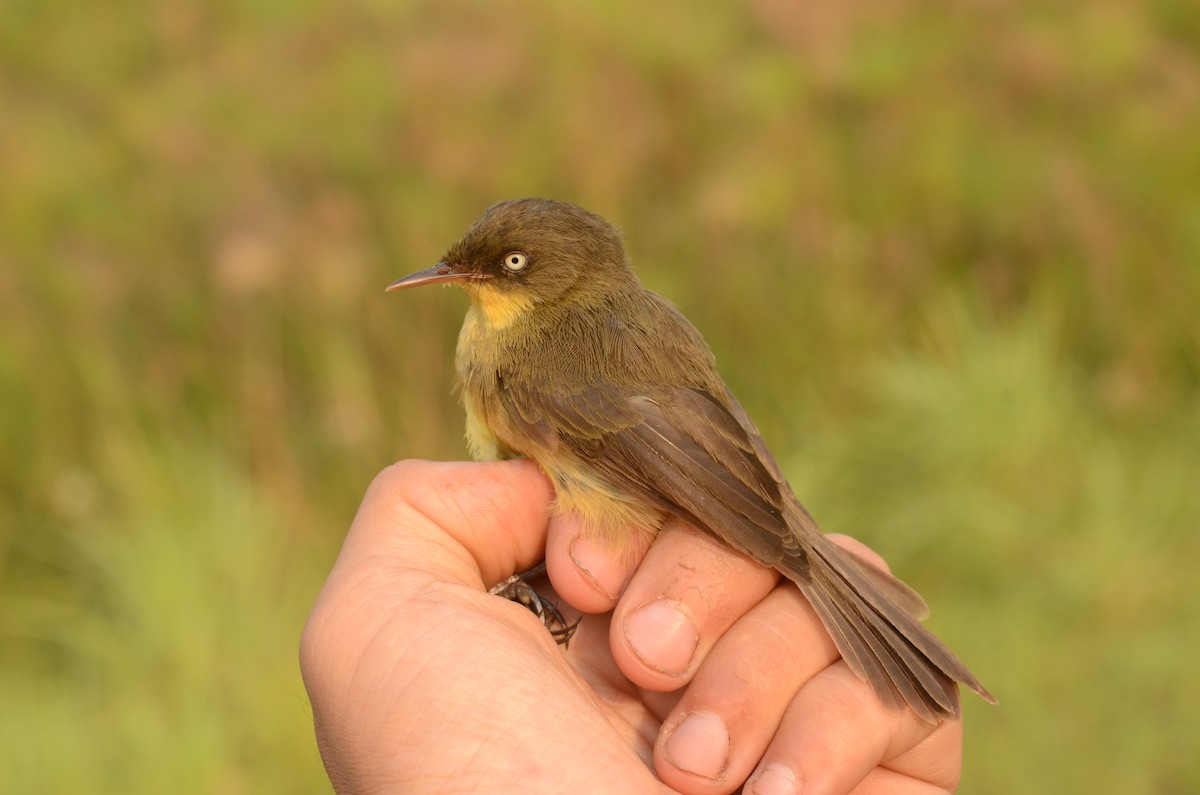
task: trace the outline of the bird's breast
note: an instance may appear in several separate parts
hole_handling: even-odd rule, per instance
[[[502,332],[492,327],[477,313],[470,313],[460,335],[457,358],[463,406],[466,412],[466,435],[470,451],[477,460],[491,460],[523,456],[534,459],[552,480],[556,490],[555,512],[577,516],[588,535],[604,537],[617,544],[638,532],[657,532],[666,513],[610,483],[593,466],[559,442],[558,429],[553,421],[542,415],[543,403],[551,403],[529,385],[542,379],[536,370],[547,358],[528,348],[529,339],[513,342]]]

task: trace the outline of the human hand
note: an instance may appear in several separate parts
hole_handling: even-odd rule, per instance
[[[338,792],[529,791],[728,793],[756,775],[746,792],[926,792],[955,788],[961,764],[961,723],[925,724],[908,711],[890,714],[840,660],[833,644],[802,595],[768,571],[682,524],[670,523],[656,539],[620,552],[579,534],[578,525],[547,515],[554,490],[535,465],[526,461],[474,464],[407,461],[390,467],[373,482],[305,630],[300,656],[322,756]],[[557,592],[572,607],[602,614],[586,617],[567,650],[557,646],[527,609],[487,594],[486,587],[541,560],[544,551]],[[855,551],[870,556],[863,546],[844,538]]]

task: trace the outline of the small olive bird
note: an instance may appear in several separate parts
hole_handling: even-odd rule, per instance
[[[627,258],[620,233],[604,219],[571,204],[545,199],[516,199],[491,206],[435,266],[395,281],[388,291],[435,283],[457,283],[472,299],[457,344],[456,362],[470,450],[477,459],[531,457],[548,474],[556,488],[555,511],[578,514],[587,532],[617,541],[639,532],[656,533],[671,514],[792,580],[809,600],[853,672],[867,681],[889,710],[907,705],[930,723],[959,714],[956,681],[994,703],[994,699],[965,665],[920,622],[929,611],[913,589],[828,540],[792,491],[752,421],[716,372],[713,356],[699,333],[671,303],[642,287]]]

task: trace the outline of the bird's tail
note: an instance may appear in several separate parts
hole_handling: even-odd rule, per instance
[[[870,684],[883,703],[893,711],[907,704],[923,719],[933,723],[960,713],[956,682],[962,684],[993,704],[996,700],[942,641],[920,623],[929,610],[919,595],[907,585],[817,533],[811,555],[784,562],[780,569],[795,581],[815,609],[851,669]]]

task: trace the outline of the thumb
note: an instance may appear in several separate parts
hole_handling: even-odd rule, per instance
[[[524,460],[478,463],[405,460],[385,468],[371,483],[350,529],[330,579],[341,570],[358,571],[368,558],[374,567],[394,567],[399,571],[419,570],[437,578],[474,586],[491,585],[519,570],[528,569],[543,558],[553,487],[535,463]]]

